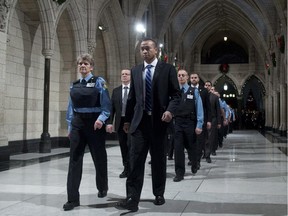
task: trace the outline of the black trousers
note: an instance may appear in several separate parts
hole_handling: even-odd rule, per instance
[[[128,168],[128,138],[128,134],[124,132],[123,128],[124,122],[124,117],[122,117],[121,120],[119,128],[117,132],[119,142],[121,153],[122,159],[122,163],[125,168]]]
[[[184,148],[186,148],[188,153],[189,161],[190,159],[194,168],[197,164],[197,151],[196,136],[195,129],[196,125],[195,121],[190,120],[192,119],[186,118],[176,117],[175,120],[175,133],[174,148],[175,173],[179,176],[184,176],[185,172],[185,157]]]
[[[216,118],[212,118],[211,127],[208,131],[208,141],[206,142],[205,149],[205,157],[208,158],[210,157],[211,153],[216,151],[218,144],[218,137],[217,120]]]
[[[131,140],[130,144],[129,153],[129,163],[130,171],[127,178],[126,183],[126,188],[127,198],[131,198],[139,203],[144,180],[145,166],[145,162],[149,150],[151,157],[152,183],[152,189],[154,196],[163,196],[165,191],[166,179],[166,145],[165,138],[167,126],[167,123],[163,123],[162,127],[157,127],[152,124],[152,117],[148,115],[144,112],[141,122],[135,132],[130,135]]]
[[[94,164],[96,171],[96,186],[99,191],[108,190],[107,163],[107,154],[105,146],[105,140],[106,136],[105,125],[100,129],[94,130],[94,124],[99,114],[94,116],[86,117],[81,117],[77,115],[73,118],[72,123],[72,129],[70,133],[70,157],[68,174],[67,181],[67,187],[68,201],[79,201],[79,188],[82,176],[83,160],[86,145],[88,144],[90,151]]]

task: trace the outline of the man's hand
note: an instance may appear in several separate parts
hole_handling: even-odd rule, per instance
[[[195,131],[196,134],[199,135],[202,133],[202,129],[200,128],[196,128]]]
[[[207,122],[207,129],[211,129],[211,122]]]
[[[113,132],[113,125],[112,124],[108,124],[106,127],[106,132],[111,133]]]
[[[94,124],[94,130],[101,129],[103,125],[103,122],[99,120],[96,120]]]
[[[172,120],[173,117],[170,111],[165,111],[162,116],[161,120],[168,123]]]
[[[130,125],[130,123],[126,122],[125,124],[124,122],[123,129],[125,131],[123,132],[128,133]]]

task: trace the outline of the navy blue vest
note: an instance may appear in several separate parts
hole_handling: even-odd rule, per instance
[[[87,108],[100,107],[100,89],[99,89],[95,87],[98,77],[93,76],[88,80],[86,85],[81,84],[79,80],[73,83],[70,93],[71,98],[74,108]]]
[[[182,95],[180,103],[176,111],[176,112],[175,116],[182,117],[190,118],[191,120],[195,120],[197,119],[196,114],[196,108],[195,95],[194,93],[195,89],[190,86],[187,91],[186,93],[182,93]]]

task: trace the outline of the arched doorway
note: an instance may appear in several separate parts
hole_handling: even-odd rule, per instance
[[[216,90],[220,93],[221,96],[231,108],[236,109],[237,109],[238,105],[237,97],[238,95],[237,87],[236,86],[232,79],[225,75],[223,75],[215,81],[214,85]]]
[[[252,75],[247,79],[242,87],[241,91],[242,99],[242,106],[241,104],[242,110],[242,119],[241,117],[243,128],[248,129],[263,129],[265,125],[265,112],[264,103],[265,89],[263,84],[256,76]]]

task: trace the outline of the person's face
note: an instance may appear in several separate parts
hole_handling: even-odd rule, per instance
[[[130,70],[122,70],[121,73],[121,82],[125,84],[129,84],[130,82]]]
[[[146,41],[142,41],[140,47],[140,53],[145,62],[150,63],[154,62],[153,61],[157,56],[157,54],[158,50],[153,41],[148,40]]]
[[[197,74],[191,74],[190,77],[190,81],[193,86],[197,85],[199,81],[199,78]]]
[[[78,71],[81,75],[82,77],[86,77],[86,75],[90,73],[93,69],[93,67],[88,61],[82,60],[77,63],[78,67]]]
[[[210,92],[214,93],[215,91],[215,87],[212,86],[210,89]]]
[[[187,83],[189,77],[188,76],[187,72],[184,70],[179,70],[178,73],[178,83],[181,85],[185,85],[183,84]]]
[[[206,82],[204,86],[208,91],[210,91],[212,86],[211,87],[211,83],[210,82]]]

